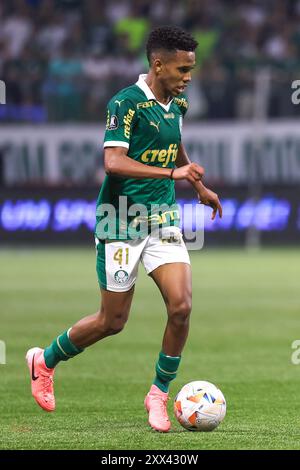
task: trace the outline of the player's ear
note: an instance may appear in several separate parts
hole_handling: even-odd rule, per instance
[[[154,71],[155,69],[156,74],[160,74],[162,70],[162,63],[160,59],[158,58],[156,58],[153,63]]]

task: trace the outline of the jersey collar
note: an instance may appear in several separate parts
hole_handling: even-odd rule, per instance
[[[168,112],[172,103],[173,99],[171,99],[169,103],[167,105],[162,103],[158,101],[153,93],[150,88],[145,81],[147,74],[140,74],[139,77],[138,82],[137,80],[136,84],[145,94],[148,100],[154,100],[162,107]]]

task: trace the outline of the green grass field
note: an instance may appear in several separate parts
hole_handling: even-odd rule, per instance
[[[300,366],[293,365],[291,343],[300,337],[300,250],[269,250],[252,253],[236,250],[229,251],[207,250],[192,254],[193,282],[193,310],[190,333],[177,379],[171,385],[171,398],[187,382],[194,380],[207,380],[219,385],[227,400],[227,414],[223,423],[213,433],[192,433],[184,430],[174,419],[172,399],[169,403],[172,431],[167,434],[159,434],[149,429],[142,401],[152,381],[155,363],[160,347],[165,320],[164,306],[157,288],[141,267],[130,319],[124,331],[95,345],[73,360],[58,366],[55,378],[57,410],[49,415],[38,407],[31,396],[29,380],[24,355],[29,346],[47,346],[54,337],[83,316],[97,311],[99,300],[94,265],[94,249],[65,249],[0,251],[0,339],[5,341],[7,349],[7,365],[0,365],[0,396],[1,404],[0,449],[7,449],[233,449],[300,449]]]

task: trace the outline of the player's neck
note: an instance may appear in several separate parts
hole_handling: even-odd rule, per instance
[[[172,97],[170,96],[168,92],[165,91],[159,81],[155,79],[151,72],[149,72],[145,80],[146,84],[148,85],[158,102],[165,104],[168,104]]]

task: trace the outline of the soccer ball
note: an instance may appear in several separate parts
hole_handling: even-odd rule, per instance
[[[174,410],[176,418],[181,425],[188,430],[193,431],[211,431],[217,427],[224,418],[226,413],[226,401],[221,391],[213,384],[206,381],[194,381],[187,384],[180,390],[175,399],[174,404]]]

